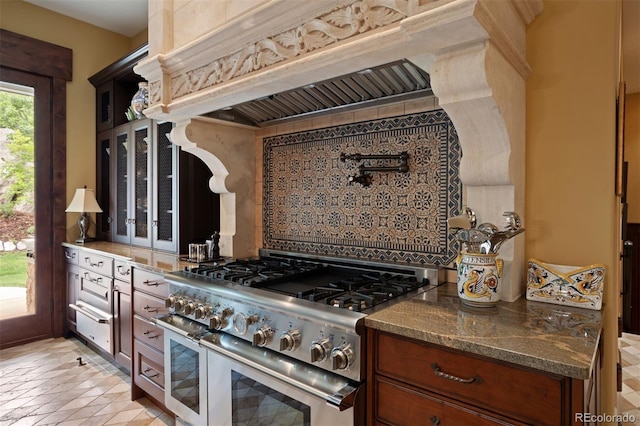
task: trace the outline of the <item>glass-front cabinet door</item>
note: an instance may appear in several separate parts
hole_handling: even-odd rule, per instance
[[[169,135],[173,127],[173,122],[154,122],[153,157],[154,172],[153,177],[153,196],[152,243],[154,248],[175,252],[177,248],[178,237],[177,232],[177,219],[178,199],[177,195],[178,153],[179,147],[171,142]]]
[[[151,188],[152,156],[151,149],[152,129],[150,125],[150,120],[140,120],[114,128],[113,140],[115,145],[111,151],[116,153],[113,163],[113,187],[112,194],[114,223],[112,223],[112,241],[117,242],[145,246],[151,246],[151,214],[149,198],[151,194]]]
[[[96,215],[96,238],[100,240],[111,240],[111,226],[113,219],[112,215],[113,207],[111,200],[111,154],[114,143],[112,142],[113,134],[111,129],[98,134],[97,139],[97,152],[96,171],[97,175],[96,194],[97,201],[103,212]]]
[[[131,162],[133,177],[132,187],[130,193],[132,198],[129,203],[134,207],[130,218],[131,230],[131,243],[135,245],[144,246],[150,246],[151,242],[151,205],[150,201],[151,191],[152,155],[151,151],[152,131],[149,120],[140,120],[132,123],[131,139],[133,157]]]
[[[130,125],[123,125],[114,129],[113,141],[114,145],[110,151],[115,155],[112,163],[113,171],[111,174],[113,179],[112,190],[112,206],[113,222],[111,225],[113,242],[130,243],[130,234],[129,229],[130,225],[129,188],[129,177],[130,167],[129,163],[130,141]]]

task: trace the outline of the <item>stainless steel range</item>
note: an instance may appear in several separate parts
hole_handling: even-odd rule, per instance
[[[431,268],[316,257],[262,250],[258,259],[204,264],[166,275],[170,292],[167,303],[172,315],[156,320],[165,330],[166,404],[182,421],[194,424],[328,424],[355,424],[363,420],[364,382],[366,371],[366,348],[364,320],[367,314],[402,299],[434,288],[437,284],[437,268]],[[271,418],[273,408],[265,409],[262,401],[254,411],[246,408],[247,403],[236,386],[250,384],[252,396],[259,389],[270,389],[264,396],[273,391],[287,398],[297,395],[290,403],[281,403],[277,417]],[[283,421],[282,412],[286,412],[291,421]]]

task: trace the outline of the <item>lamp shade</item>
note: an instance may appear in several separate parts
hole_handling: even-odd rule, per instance
[[[96,198],[92,189],[82,188],[77,188],[72,200],[65,212],[78,212],[82,213],[89,212],[102,212],[102,210],[97,202]]]

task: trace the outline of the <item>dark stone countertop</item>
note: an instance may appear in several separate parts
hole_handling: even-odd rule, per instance
[[[367,327],[495,359],[551,373],[578,379],[588,379],[594,366],[602,328],[602,316],[600,311],[529,301],[522,298],[514,302],[500,302],[494,307],[470,307],[463,304],[457,294],[456,284],[448,283],[441,286],[367,316],[364,323]]]

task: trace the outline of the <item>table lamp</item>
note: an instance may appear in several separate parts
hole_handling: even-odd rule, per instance
[[[102,212],[102,210],[97,202],[93,189],[87,189],[86,186],[82,188],[77,189],[71,202],[65,212],[77,212],[81,213],[77,223],[80,230],[80,238],[76,239],[76,243],[84,244],[85,242],[92,241],[92,238],[87,237],[87,234],[90,227],[91,220],[87,213],[97,213]]]

